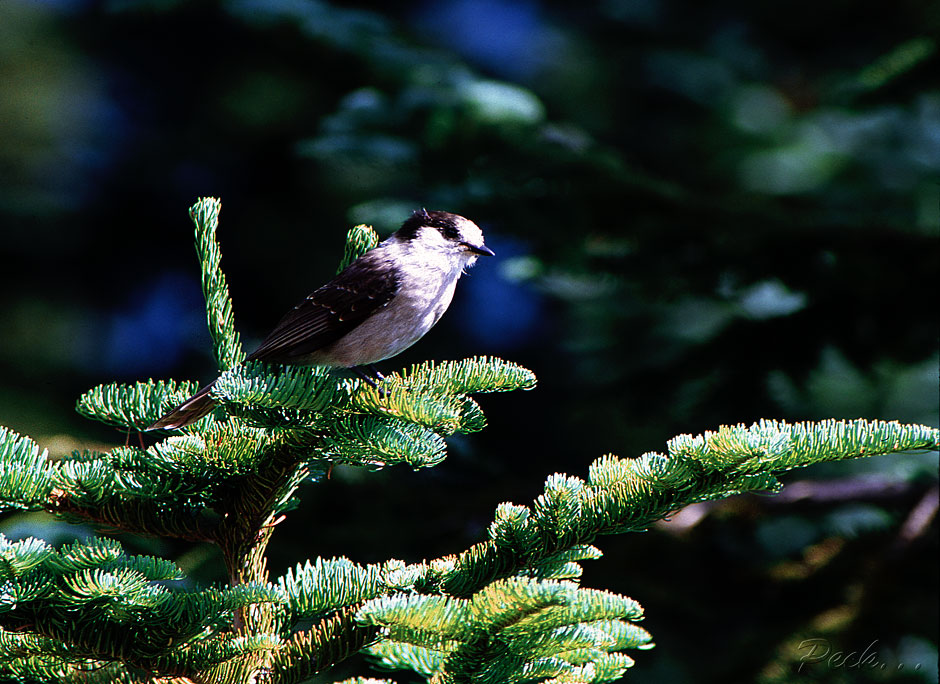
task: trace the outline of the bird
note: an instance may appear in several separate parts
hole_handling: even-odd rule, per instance
[[[292,365],[312,365],[353,369],[374,385],[365,368],[370,368],[372,375],[381,380],[383,376],[370,365],[395,356],[415,344],[438,322],[451,303],[459,277],[482,256],[494,256],[494,252],[484,244],[482,231],[473,221],[453,213],[421,209],[414,212],[392,235],[358,258],[289,311],[246,359]],[[214,380],[149,426],[145,430],[178,429],[191,424],[211,412],[216,402],[211,395]]]

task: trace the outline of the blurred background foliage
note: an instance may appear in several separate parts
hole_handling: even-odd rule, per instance
[[[214,378],[186,209],[201,194],[223,198],[220,238],[242,337],[251,348],[289,307],[333,273],[348,226],[366,221],[386,235],[416,207],[449,209],[477,220],[498,256],[475,267],[445,319],[421,344],[385,365],[390,370],[422,359],[494,354],[525,364],[541,378],[537,391],[482,398],[491,426],[479,435],[451,442],[451,459],[431,471],[366,473],[339,468],[278,531],[270,567],[276,575],[303,558],[344,554],[364,563],[394,557],[414,561],[457,551],[480,539],[499,501],[530,502],[552,471],[584,475],[587,464],[605,451],[627,456],[661,449],[672,435],[757,419],[880,418],[938,424],[936,285],[940,215],[940,6],[932,2],[691,2],[687,0],[332,2],[312,0],[1,0],[0,5],[0,312],[0,423],[35,437],[55,455],[85,445],[122,444],[124,437],[83,421],[71,410],[77,395],[97,383],[157,377]],[[645,682],[936,682],[938,606],[937,462],[931,454],[838,464],[806,471],[778,498],[747,497],[688,509],[648,534],[598,540],[607,556],[586,569],[585,584],[626,593],[643,603],[659,648],[643,655],[628,679]],[[130,538],[129,548],[171,556],[202,581],[219,580],[223,571],[212,549]],[[32,515],[5,518],[0,532],[60,541],[89,532]],[[799,663],[827,647],[858,659]]]

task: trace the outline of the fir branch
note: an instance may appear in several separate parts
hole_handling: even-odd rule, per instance
[[[88,661],[118,661],[174,674],[199,672],[211,664],[255,650],[272,648],[276,644],[263,634],[237,641],[217,632],[222,627],[230,627],[233,613],[246,607],[266,603],[283,604],[283,593],[273,586],[243,585],[223,590],[180,591],[163,583],[171,574],[167,563],[144,557],[126,556],[117,541],[100,539],[74,543],[57,552],[46,545],[20,542],[10,543],[0,535],[0,558],[16,558],[31,547],[35,562],[28,567],[21,563],[0,563],[0,570],[7,568],[6,577],[1,576],[8,602],[0,611],[0,626],[17,629],[15,636],[0,631],[0,658],[53,657],[48,667],[59,667],[64,663],[84,663]]]
[[[117,428],[143,430],[161,415],[187,398],[197,391],[199,385],[193,382],[155,381],[151,379],[146,382],[139,382],[133,385],[113,384],[100,385],[83,394],[76,402],[76,411],[84,416]]]
[[[525,651],[536,658],[549,657],[559,657],[576,666],[584,665],[593,661],[614,645],[614,641],[607,632],[593,623],[576,623],[524,633],[519,643],[525,645]],[[611,621],[605,621],[597,624],[607,624]]]
[[[850,422],[838,421],[796,424],[761,422],[749,428],[738,426],[696,437],[682,436],[670,442],[671,457],[653,453],[631,460],[605,455],[590,466],[588,480],[558,474],[549,478],[544,492],[531,508],[505,504],[498,508],[488,541],[475,545],[458,556],[429,564],[432,569],[419,584],[420,591],[437,591],[456,596],[468,596],[495,579],[511,576],[565,549],[592,542],[598,535],[644,530],[654,522],[691,503],[728,496],[740,492],[778,489],[777,473],[818,462],[915,449],[940,449],[940,431],[930,427],[860,420]]]
[[[34,684],[192,684],[192,680],[169,677],[154,678],[148,674],[138,672],[130,673],[124,664],[84,659],[72,662],[67,659],[44,655],[18,657],[0,665],[0,676],[4,681]]]
[[[121,460],[120,465],[130,470],[159,473],[160,477],[171,481],[183,480],[193,483],[189,486],[182,482],[175,485],[175,489],[199,491],[212,487],[224,487],[227,481],[256,472],[262,468],[270,451],[279,446],[279,439],[268,430],[225,422],[213,421],[204,428],[189,434],[169,436],[143,452],[116,450],[114,453],[137,457],[133,461]]]
[[[646,630],[631,622],[620,620],[601,620],[590,624],[604,631],[612,641],[612,650],[633,649],[649,649],[653,647],[651,636]]]
[[[174,563],[166,559],[149,556],[139,556],[125,557],[104,566],[105,569],[113,570],[120,566],[141,575],[149,581],[181,581],[186,579],[185,573]]]
[[[442,682],[501,682],[524,681],[536,671],[545,676],[577,677],[588,666],[596,672],[598,661],[610,666],[610,652],[616,649],[642,646],[650,643],[650,635],[630,622],[642,618],[642,609],[631,599],[604,592],[579,588],[573,583],[514,578],[491,583],[468,600],[450,597],[397,594],[365,602],[357,617],[363,624],[381,627],[387,639],[368,649],[388,667],[409,667]],[[622,664],[633,662],[626,658],[614,658]]]
[[[363,386],[352,396],[352,409],[378,415],[400,418],[405,421],[427,427],[440,434],[449,435],[458,430],[461,424],[461,417],[463,402],[461,398],[412,392],[410,389],[393,384],[386,386],[384,382],[381,388]]]
[[[603,555],[601,551],[595,547],[588,545],[582,545],[563,550],[534,564],[527,574],[538,579],[578,579],[584,570],[577,561],[588,559],[598,559]]]
[[[415,365],[404,372],[388,375],[380,388],[372,388],[361,384],[352,396],[352,408],[372,413],[398,417],[404,420],[426,426],[443,435],[474,432],[485,428],[486,420],[480,407],[468,394],[529,389],[535,387],[535,377],[532,372],[515,364],[491,357],[476,357],[459,361],[431,362]]]
[[[11,632],[0,627],[0,680],[7,682],[28,682],[32,684],[119,684],[125,682],[129,684],[142,684],[146,679],[130,675],[124,663],[110,663],[81,656],[72,649],[57,640],[30,633]]]
[[[339,388],[337,380],[331,376],[329,367],[281,366],[254,362],[250,362],[223,373],[215,383],[212,392],[214,398],[226,405],[243,405],[255,408],[286,408],[317,412],[322,412],[335,408],[339,402],[346,400]]]
[[[56,640],[34,633],[12,632],[0,627],[0,650],[3,662],[10,663],[24,657],[41,657],[48,662],[80,662],[85,659],[77,655],[69,648]]]
[[[294,621],[304,619],[317,619],[337,610],[376,596],[385,588],[382,567],[375,565],[361,566],[345,558],[335,558],[327,560],[317,558],[313,563],[309,561],[292,569],[277,581],[277,585],[285,596]]]
[[[384,639],[368,647],[367,654],[383,669],[406,669],[411,670],[429,679],[442,670],[446,657],[445,652],[404,642]]]
[[[560,684],[588,684],[594,682],[594,668],[590,666],[582,667],[574,667],[563,659],[546,657],[533,661],[523,663],[513,675],[510,681],[517,682],[538,682],[542,684],[553,682]],[[498,676],[509,676],[498,672],[494,672],[484,664],[479,668],[483,681],[495,684]],[[441,682],[455,682],[466,681],[467,673],[461,673],[457,677],[449,676],[432,680],[434,684]]]
[[[364,415],[352,415],[335,420],[315,446],[321,457],[337,462],[376,467],[406,463],[415,468],[435,465],[446,457],[446,444],[441,436],[430,429],[411,423],[391,418],[382,418]]]
[[[470,637],[480,626],[471,621],[473,608],[469,601],[446,596],[409,593],[396,593],[367,601],[357,614],[357,618],[361,623],[382,628],[383,632],[394,634],[394,640],[405,641],[424,647],[441,648],[447,643],[458,639]]]
[[[219,369],[223,371],[233,368],[244,360],[245,354],[241,347],[239,335],[235,329],[233,309],[226,280],[220,266],[221,260],[221,251],[216,238],[221,202],[215,198],[201,198],[189,209],[189,214],[194,224],[196,247],[201,268],[203,293],[206,301],[208,326],[214,352]]]
[[[166,480],[141,474],[126,473],[115,468],[108,455],[92,458],[84,457],[57,462],[54,468],[53,486],[43,508],[71,520],[101,524],[111,528],[149,535],[174,537],[202,541],[211,538],[214,525],[206,515],[206,491],[194,491],[182,486],[176,487],[176,479]]]
[[[573,562],[554,562],[548,563],[543,562],[536,564],[537,569],[525,574],[532,576],[538,579],[555,580],[575,580],[581,577],[583,573],[583,568],[579,563]]]
[[[62,591],[68,595],[73,608],[80,612],[83,607],[92,603],[96,604],[97,611],[104,619],[123,622],[139,611],[155,608],[163,599],[166,589],[149,581],[145,576],[131,569],[120,568],[115,570],[93,569],[84,569],[62,577]]]
[[[447,361],[439,362],[429,361],[411,366],[408,370],[387,376],[385,384],[393,387],[398,384],[418,392],[427,392],[460,395],[533,389],[536,385],[536,377],[531,371],[517,364],[494,357],[478,356],[457,361]]]
[[[96,505],[80,504],[72,500],[66,492],[53,494],[47,509],[70,522],[95,524],[107,530],[129,532],[146,536],[175,538],[200,542],[214,540],[217,526],[213,519],[202,514],[202,507],[194,506],[188,510],[178,505],[172,508],[164,504],[144,499],[127,499],[116,497]]]
[[[162,486],[168,487],[162,498],[185,500],[194,505],[215,508],[229,493],[231,488],[239,485],[246,476],[256,475],[268,468],[271,451],[282,448],[284,439],[272,430],[247,426],[233,421],[212,421],[196,432],[168,437],[145,450],[130,447],[118,448],[112,452],[110,462],[119,475],[127,495],[152,496]],[[302,455],[297,455],[296,460],[302,459]]]
[[[122,557],[124,553],[121,544],[116,540],[105,537],[96,537],[85,541],[77,541],[65,545],[49,559],[49,568],[58,572],[73,572],[90,568],[97,568],[116,561]]]
[[[354,618],[357,606],[352,606],[323,619],[314,627],[309,630],[297,633],[281,648],[275,652],[273,663],[273,679],[278,684],[294,684],[302,681],[349,657],[377,638],[378,632],[377,628],[359,625]]]
[[[528,633],[541,634],[548,628],[558,627],[601,620],[638,620],[643,618],[643,608],[631,598],[593,589],[577,588],[577,584],[566,582],[527,580],[520,578],[493,583],[473,597],[474,607],[483,625],[493,620],[494,602],[507,595],[518,598],[520,606],[526,606],[526,601],[534,600],[538,610],[527,610],[515,621],[502,627],[503,634],[519,635]],[[495,621],[493,626],[502,624],[503,620]],[[532,588],[538,588],[538,593],[533,595]]]
[[[39,510],[52,488],[52,480],[47,451],[40,448],[38,444],[28,437],[20,435],[0,425],[0,509]]]
[[[10,542],[4,535],[0,534],[0,579],[7,580],[19,576],[44,563],[51,557],[55,555],[55,551],[46,542],[32,537],[16,542]]]
[[[224,634],[210,640],[190,642],[179,647],[169,649],[165,653],[149,658],[143,658],[138,661],[138,666],[163,675],[191,675],[205,671],[209,668],[255,653],[273,650],[280,646],[281,642],[275,635],[238,636],[229,634]]]
[[[589,682],[612,682],[621,679],[627,670],[633,666],[635,662],[632,658],[625,654],[617,652],[601,654],[592,661],[593,668],[592,678],[587,680]],[[644,648],[650,646],[647,644],[637,648]],[[554,684],[550,681],[544,684]]]
[[[464,396],[461,401],[460,412],[460,422],[456,431],[463,433],[470,433],[482,431],[487,425],[487,420],[480,405],[472,398],[468,396]]]
[[[379,241],[379,237],[371,226],[360,224],[349,230],[346,237],[344,256],[339,265],[336,272],[338,273],[343,270],[351,263],[378,245]]]
[[[116,570],[126,570],[136,573],[148,581],[160,581],[183,580],[187,578],[175,563],[164,558],[157,558],[153,556],[127,556],[117,540],[106,537],[94,537],[86,541],[64,545],[55,556],[51,557],[49,567],[60,572],[73,572],[89,568],[98,568],[109,571]]]
[[[769,470],[781,472],[821,462],[871,456],[915,449],[938,449],[938,429],[920,425],[904,425],[896,421],[888,421],[859,419],[854,421],[836,420],[790,424],[780,421],[761,421],[748,427],[743,425],[725,426],[714,432],[709,431],[700,436],[680,435],[669,441],[668,449],[671,456],[695,460],[708,470],[753,474]]]
[[[300,430],[292,437],[285,431],[285,438],[300,448],[309,448],[324,454],[325,458],[371,463],[387,454],[389,463],[406,462],[422,465],[437,463],[445,454],[442,442],[428,432],[414,427],[400,428],[405,422],[421,426],[443,435],[481,430],[486,421],[479,406],[467,396],[452,396],[424,389],[418,391],[400,384],[377,389],[361,382],[335,379],[326,368],[272,366],[258,363],[236,368],[223,374],[213,387],[213,395],[232,412],[255,423],[278,427],[286,431]],[[397,433],[393,439],[389,430],[376,444],[375,431],[382,423],[368,421],[356,413],[401,419],[385,423]],[[402,432],[410,441],[419,440],[423,445],[423,456],[413,448],[406,448],[407,456],[401,452]],[[322,443],[319,435],[329,435],[337,428],[341,433]],[[395,444],[388,453],[383,446],[390,438]],[[355,434],[364,428],[371,435]]]

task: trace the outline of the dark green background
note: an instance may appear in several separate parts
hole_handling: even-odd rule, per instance
[[[0,4],[0,312],[0,423],[34,437],[55,456],[86,445],[122,444],[125,437],[81,420],[71,409],[77,395],[95,384],[158,377],[210,379],[213,373],[186,210],[199,195],[223,198],[220,237],[239,327],[250,348],[288,308],[333,273],[349,226],[368,221],[386,235],[416,207],[455,210],[479,222],[498,257],[481,263],[464,279],[448,316],[418,346],[382,366],[387,371],[421,360],[493,354],[527,365],[541,380],[535,392],[480,397],[491,426],[482,433],[452,441],[449,460],[428,472],[337,470],[330,482],[305,488],[302,507],[277,531],[270,561],[274,574],[305,558],[343,554],[361,562],[433,558],[479,541],[499,501],[530,503],[552,471],[584,476],[589,462],[607,451],[628,457],[663,448],[672,435],[757,419],[882,418],[937,425],[937,298],[940,152],[939,9],[932,2],[690,2],[686,1],[362,3],[2,0]],[[647,682],[936,682],[937,600],[936,454],[836,464],[788,476],[817,482],[807,498],[744,497],[694,511],[646,534],[599,539],[606,558],[586,564],[585,585],[627,593],[644,604],[658,648],[641,654],[628,680]],[[125,540],[129,549],[169,555],[203,581],[221,578],[213,550],[150,540]],[[874,652],[882,670],[827,662],[796,671],[806,638],[828,639],[834,651]],[[30,515],[2,520],[7,536],[35,534],[58,541],[89,532]]]

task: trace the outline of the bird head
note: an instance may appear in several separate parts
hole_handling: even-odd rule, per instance
[[[443,253],[457,260],[464,266],[471,266],[480,255],[493,256],[494,252],[485,245],[481,229],[472,221],[456,214],[442,211],[429,211],[422,209],[415,212],[396,233],[399,240],[410,242],[414,245],[420,245],[422,249],[428,249]]]

